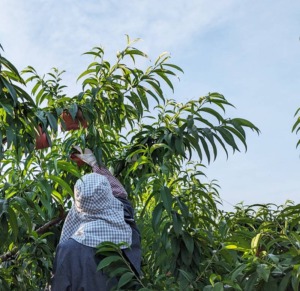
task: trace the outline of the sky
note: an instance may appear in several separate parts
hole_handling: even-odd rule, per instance
[[[213,1],[195,0],[166,0],[162,1],[154,0],[104,0],[100,1],[92,0],[28,0],[24,1],[10,0],[0,0],[0,42],[4,49],[3,55],[8,59],[20,70],[31,64],[42,76],[54,67],[67,71],[63,77],[64,83],[68,86],[67,93],[73,96],[81,89],[75,80],[91,60],[81,54],[96,46],[103,46],[108,57],[112,57],[126,45],[126,33],[131,39],[142,38],[136,46],[147,53],[153,62],[161,52],[168,51],[171,55],[171,61],[185,70],[179,81],[174,80],[175,92],[167,91],[166,97],[183,102],[205,95],[209,92],[219,92],[236,107],[226,111],[226,117],[240,117],[248,119],[260,129],[260,135],[247,130],[247,152],[230,153],[228,158],[220,153],[215,161],[206,166],[205,172],[207,181],[215,179],[221,187],[219,191],[225,210],[232,210],[235,204],[242,202],[246,205],[258,203],[267,203],[284,204],[287,199],[299,203],[299,192],[300,147],[296,150],[296,144],[300,136],[290,131],[296,119],[294,115],[300,104],[300,2],[296,0],[217,0]]]

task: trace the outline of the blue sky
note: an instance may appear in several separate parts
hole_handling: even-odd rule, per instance
[[[0,0],[0,42],[5,50],[4,55],[16,65],[19,70],[31,64],[41,74],[48,72],[53,66],[66,70],[64,80],[68,87],[68,94],[73,95],[78,91],[79,85],[75,83],[76,78],[84,69],[89,59],[80,55],[95,46],[102,45],[110,58],[125,45],[125,34],[142,39],[138,46],[154,60],[160,53],[167,51],[171,53],[172,62],[182,67],[185,72],[180,78],[180,82],[174,81],[175,93],[168,92],[167,97],[183,102],[216,91],[223,94],[236,108],[228,111],[228,117],[242,117],[248,119],[257,125],[261,131],[260,136],[248,131],[248,151],[230,155],[228,159],[222,154],[205,169],[208,179],[217,179],[220,186],[220,194],[224,201],[224,209],[231,209],[231,206],[242,201],[246,204],[270,202],[280,204],[289,199],[299,202],[299,170],[300,166],[299,153],[295,146],[300,137],[290,132],[295,119],[293,115],[300,104],[299,82],[300,78],[300,2],[295,0],[254,0],[250,1],[232,0],[205,1],[199,0],[132,1],[116,0],[109,1],[31,0],[24,1],[10,0]]]

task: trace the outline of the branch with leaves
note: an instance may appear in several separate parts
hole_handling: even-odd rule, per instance
[[[177,73],[184,72],[181,68],[171,63],[169,54],[163,53],[152,63],[144,69],[148,56],[135,46],[136,41],[127,37],[127,43],[124,49],[118,52],[113,62],[106,59],[103,48],[96,47],[85,54],[94,58],[78,78],[82,83],[82,90],[74,96],[67,96],[62,80],[64,72],[55,68],[45,75],[41,75],[31,66],[23,71],[24,81],[14,66],[0,55],[0,145],[6,140],[5,151],[0,152],[0,250],[2,262],[0,266],[0,288],[3,281],[10,290],[26,287],[34,290],[38,289],[49,280],[53,257],[60,233],[60,224],[63,219],[62,208],[67,212],[71,206],[72,188],[76,180],[91,169],[79,168],[70,159],[72,145],[91,148],[99,164],[103,163],[117,176],[128,192],[136,211],[136,220],[142,232],[144,261],[142,280],[136,277],[120,252],[116,249],[118,256],[107,257],[101,262],[100,269],[123,260],[124,274],[117,268],[114,272],[120,275],[119,288],[125,288],[130,284],[144,288],[176,290],[193,287],[200,290],[219,279],[218,275],[214,277],[216,259],[223,261],[224,247],[212,257],[213,250],[219,250],[221,244],[227,240],[218,233],[220,212],[218,208],[219,196],[216,184],[203,182],[205,162],[209,163],[217,158],[220,151],[224,151],[228,157],[231,149],[233,153],[243,148],[247,149],[246,134],[249,129],[259,134],[258,128],[249,121],[242,118],[225,118],[227,107],[232,106],[224,96],[218,93],[210,93],[196,100],[192,100],[184,104],[168,99],[166,90],[174,91],[173,78],[178,79]],[[86,122],[75,130],[66,131],[62,116],[66,111],[74,121],[79,111]],[[47,137],[49,148],[35,150],[35,140],[40,128]],[[30,83],[32,87],[31,95],[25,92],[24,85]],[[13,265],[8,261],[19,254]],[[236,266],[228,264],[228,271]],[[143,61],[143,68],[138,64]]]

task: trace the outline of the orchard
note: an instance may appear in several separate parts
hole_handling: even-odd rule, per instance
[[[20,72],[6,57],[3,50],[0,59],[0,290],[44,290],[50,281],[53,260],[64,219],[71,206],[74,182],[91,169],[85,166],[80,167],[70,159],[73,144],[93,150],[99,164],[108,167],[124,186],[135,209],[135,217],[141,232],[143,257],[141,278],[137,278],[124,259],[118,246],[110,244],[100,245],[98,252],[107,256],[98,267],[119,278],[118,290],[299,290],[300,276],[300,237],[299,216],[300,206],[288,201],[285,205],[236,205],[234,212],[225,212],[219,209],[220,199],[217,184],[204,182],[205,165],[216,160],[219,152],[224,151],[228,157],[234,152],[247,149],[246,134],[259,133],[259,129],[251,122],[240,117],[225,118],[226,109],[233,106],[222,94],[213,92],[183,104],[167,98],[165,91],[174,90],[174,83],[183,70],[171,62],[169,54],[161,54],[154,63],[150,63],[147,55],[136,47],[136,41],[127,38],[127,46],[117,54],[114,62],[106,60],[105,53],[101,47],[96,47],[85,54],[92,61],[78,78],[82,90],[74,96],[67,96],[63,82],[64,72],[55,68],[45,75],[41,75],[32,67],[27,67]],[[300,128],[300,116],[291,129],[296,133]],[[140,60],[149,64],[146,68],[139,66]]]

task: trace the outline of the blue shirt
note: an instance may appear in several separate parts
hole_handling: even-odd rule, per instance
[[[97,267],[101,259],[100,257],[95,255],[97,249],[80,244],[72,239],[71,239],[59,244],[57,248],[53,269],[54,277],[52,281],[51,287],[51,291],[109,291],[117,283],[116,280],[111,281],[101,270],[97,272]]]
[[[53,273],[54,275],[51,284],[51,291],[110,291],[117,283],[117,279],[111,279],[101,270],[97,272],[97,267],[101,260],[99,255],[96,256],[96,249],[79,243],[72,239],[68,239],[57,246],[53,269]],[[122,249],[123,253],[130,263],[138,276],[141,272],[141,240],[139,231],[134,220],[134,213],[130,202],[126,199],[118,198],[124,204],[124,217],[126,222],[131,226],[132,232],[132,244],[130,249]]]

